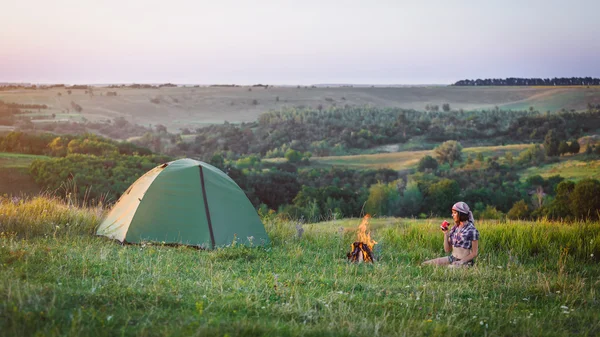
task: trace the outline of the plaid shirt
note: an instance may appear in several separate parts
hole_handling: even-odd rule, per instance
[[[479,241],[479,233],[472,222],[467,222],[460,230],[457,224],[451,229],[449,233],[448,238],[449,243],[453,246],[467,249],[471,249],[472,245],[472,241]]]

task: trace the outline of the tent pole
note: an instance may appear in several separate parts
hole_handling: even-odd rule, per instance
[[[199,165],[199,169],[201,181],[202,190],[204,202],[205,210],[207,218],[208,225],[212,247],[213,250],[215,247],[215,242],[212,225],[209,209],[205,185],[204,177],[203,173],[203,169],[201,165]]]

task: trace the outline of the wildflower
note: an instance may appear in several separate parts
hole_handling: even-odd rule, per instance
[[[111,315],[107,316],[107,321],[111,321],[113,317],[114,316]]]
[[[480,321],[480,325],[483,326],[484,322],[482,321]]]
[[[523,298],[523,301],[529,301],[529,299],[527,298]]]
[[[498,269],[502,269],[504,267],[500,266],[497,266]]]
[[[563,305],[564,306],[559,307],[564,310],[568,310],[569,308],[568,307]]]
[[[593,252],[591,255],[590,253],[590,257],[594,257],[594,256]]]
[[[556,291],[557,294],[560,294],[560,291]]]

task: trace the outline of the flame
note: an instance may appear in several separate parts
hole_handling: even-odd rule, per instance
[[[373,246],[378,243],[371,238],[370,232],[367,232],[367,228],[371,217],[368,213],[362,220],[360,224],[357,229],[357,241],[351,244],[351,252],[347,254],[348,260],[355,262],[374,262]]]
[[[374,245],[378,243],[377,242],[371,238],[370,232],[371,231],[367,232],[367,226],[371,217],[368,213],[362,220],[357,230],[357,241],[365,243],[370,248],[368,249],[372,250]]]

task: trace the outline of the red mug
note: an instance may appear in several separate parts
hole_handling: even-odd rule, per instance
[[[449,223],[445,220],[444,220],[440,227],[443,231],[444,231],[448,229]]]

